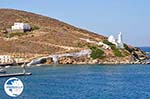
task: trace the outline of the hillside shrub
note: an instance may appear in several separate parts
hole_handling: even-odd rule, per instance
[[[114,45],[114,44],[105,39],[104,41],[103,39],[103,43],[107,44],[108,45]]]
[[[105,39],[104,41],[103,39],[103,43],[109,45],[113,51],[114,48],[115,50],[116,48],[115,44],[112,43]]]
[[[27,34],[28,33],[20,32],[15,32],[13,33],[8,33],[7,36],[9,38],[16,36],[22,36]]]
[[[37,26],[32,26],[32,30],[36,30],[41,29]]]
[[[114,55],[118,57],[123,57],[122,53],[117,49],[113,49]]]
[[[124,48],[131,53],[133,50],[134,49],[129,48],[127,44],[124,44]]]
[[[104,51],[100,49],[97,47],[90,47],[91,51],[92,50],[91,56],[94,60],[95,59],[99,58],[100,59],[104,58]]]
[[[122,53],[120,53],[122,52],[118,50],[120,49],[117,49],[115,44],[112,43],[105,39],[104,41],[103,39],[103,43],[109,45],[113,51],[114,55],[118,57],[123,57]]]

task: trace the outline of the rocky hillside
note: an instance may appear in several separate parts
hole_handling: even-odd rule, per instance
[[[129,60],[131,59],[131,55],[129,51],[125,49],[118,51],[120,50],[107,50],[103,48],[103,47],[93,43],[89,43],[89,41],[96,42],[103,42],[106,38],[106,37],[89,31],[78,28],[68,24],[55,19],[40,15],[29,12],[22,11],[18,10],[8,9],[0,9],[0,54],[14,54],[21,53],[26,55],[31,58],[32,57],[41,56],[58,53],[63,53],[76,52],[81,50],[90,48],[95,51],[96,54],[97,52],[97,48],[99,48],[103,51],[103,55],[101,57],[106,61],[114,61],[119,58],[120,61],[124,61]],[[32,31],[24,33],[13,33],[15,34],[8,33],[8,31],[14,23],[15,22],[20,22],[29,23],[32,27]]]
[[[1,50],[0,48],[0,53],[4,53],[9,52],[7,53],[17,52],[36,53],[41,54],[50,53],[48,54],[64,51],[68,51],[68,49],[77,50],[75,49],[82,48],[86,45],[86,42],[82,40],[79,39],[82,38],[87,38],[93,40],[99,41],[105,38],[104,36],[98,35],[94,33],[90,32],[86,30],[80,29],[65,23],[58,20],[54,19],[44,16],[28,12],[16,10],[8,9],[0,9],[0,30],[1,34],[0,43]],[[14,22],[25,22],[30,24],[34,30],[34,31],[29,32],[22,36],[23,35],[15,36],[9,39],[3,39],[9,34],[5,33],[7,29],[11,28]]]

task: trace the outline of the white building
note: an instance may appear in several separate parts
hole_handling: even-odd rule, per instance
[[[31,26],[27,23],[14,23],[13,27],[12,25],[11,28],[13,30],[22,30],[26,31],[31,30]]]
[[[111,43],[116,45],[117,46],[118,46],[118,42],[117,44],[115,37],[112,35],[108,37],[108,41],[111,42]]]
[[[117,48],[124,48],[124,45],[122,39],[122,34],[121,31],[118,35],[118,39],[115,39],[115,37],[111,35],[111,36],[108,37],[108,41],[116,45]]]
[[[9,55],[0,55],[0,62],[1,64],[6,63],[12,63],[12,61],[13,61],[11,56]]]
[[[121,31],[118,35],[118,40],[117,41],[119,49],[120,48],[124,48],[124,45],[122,39],[122,35]]]

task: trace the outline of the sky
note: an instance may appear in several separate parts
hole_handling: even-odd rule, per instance
[[[9,8],[14,9],[23,10],[40,14],[48,16],[70,24],[99,34],[107,36],[113,35],[117,38],[118,32],[122,32],[124,42],[137,47],[142,46],[150,46],[150,0],[0,0],[0,8]]]

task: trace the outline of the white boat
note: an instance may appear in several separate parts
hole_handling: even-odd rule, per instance
[[[0,73],[6,73],[6,70],[5,70],[1,68],[0,71]]]

